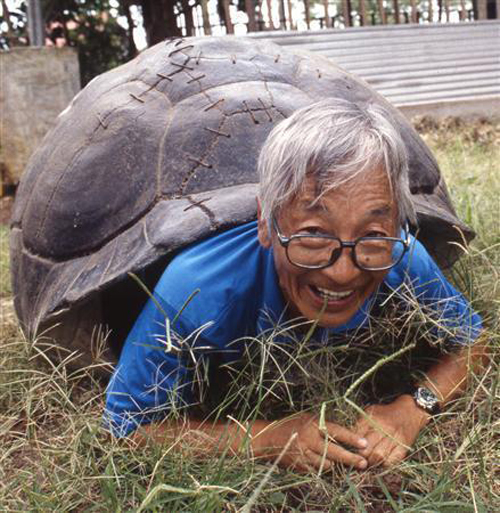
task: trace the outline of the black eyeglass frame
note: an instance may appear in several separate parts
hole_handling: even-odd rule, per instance
[[[402,259],[410,246],[410,235],[408,223],[404,229],[406,237],[405,239],[394,237],[360,237],[353,241],[343,241],[337,237],[325,234],[317,234],[313,235],[305,234],[294,234],[289,237],[287,237],[281,233],[274,215],[272,215],[271,220],[279,241],[282,246],[285,250],[288,261],[293,265],[299,268],[308,269],[323,269],[335,264],[335,263],[341,256],[342,252],[345,247],[352,248],[351,254],[351,258],[356,267],[362,270],[376,272],[388,270],[396,266]],[[312,237],[338,241],[340,245],[338,255],[334,257],[335,250],[333,250],[329,261],[323,265],[305,265],[296,263],[290,259],[288,247],[293,240],[304,238],[310,238]],[[357,262],[355,248],[357,243],[362,240],[384,240],[402,243],[404,248],[398,260],[387,266],[376,268],[368,268],[364,267]]]

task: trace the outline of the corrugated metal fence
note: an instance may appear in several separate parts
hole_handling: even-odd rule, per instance
[[[364,79],[393,103],[409,114],[457,115],[500,116],[500,20],[450,24],[414,24],[349,28],[341,30],[330,29],[300,32],[282,31],[248,34],[248,36],[267,39],[286,47],[320,53],[340,66]]]

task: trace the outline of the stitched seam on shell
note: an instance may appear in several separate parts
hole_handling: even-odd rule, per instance
[[[251,59],[251,63],[257,71],[261,78],[264,83],[264,87],[269,97],[272,106],[274,106],[274,98],[270,90],[268,85],[268,81],[265,76],[263,72],[258,64],[252,60]]]
[[[66,174],[78,161],[86,147],[91,143],[93,138],[99,129],[105,130],[103,124],[109,117],[112,114],[117,110],[133,102],[133,99],[127,101],[123,104],[112,109],[102,118],[97,117],[98,120],[95,128],[82,145],[75,153],[75,154],[64,170],[61,174],[54,187],[45,206],[44,212],[35,235],[36,240],[39,236],[41,231],[46,221],[49,209],[61,182],[66,175]],[[45,173],[40,173],[39,179]]]
[[[184,195],[187,187],[192,178],[196,172],[201,166],[201,164],[196,164],[186,175],[182,181],[179,191],[179,195]],[[214,136],[211,143],[207,149],[199,159],[203,163],[212,153],[219,143],[221,136],[217,134],[213,134]],[[226,115],[223,115],[219,124],[217,128],[218,131],[221,131],[227,119]]]
[[[170,101],[171,107],[169,110],[168,115],[166,122],[165,127],[159,146],[157,155],[156,172],[155,171],[156,179],[155,202],[161,194],[162,178],[162,166],[164,155],[164,150],[168,134],[170,130],[174,116],[175,109],[173,107]]]
[[[198,163],[189,171],[183,179],[180,186],[179,190],[179,194],[182,196],[185,192],[187,186],[194,175],[201,165],[202,164]],[[221,136],[214,133],[215,136],[207,149],[202,156],[197,159],[201,162],[204,162],[208,156],[212,153],[216,146],[217,146]],[[226,119],[227,115],[218,104],[217,109],[222,115],[221,121],[219,123],[217,130],[220,131],[224,126]],[[210,102],[214,102],[203,87],[201,81],[197,81],[201,91],[197,94],[203,94]],[[186,71],[186,74],[191,78],[192,78],[189,72]]]
[[[192,195],[187,195],[186,198],[190,203],[192,207],[196,207],[198,208],[206,215],[210,222],[211,227],[213,228],[217,228],[218,224],[216,223],[215,214],[205,205],[200,201],[196,201],[190,196]]]

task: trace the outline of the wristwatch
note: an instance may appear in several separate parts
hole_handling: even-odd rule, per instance
[[[415,402],[419,407],[423,409],[430,414],[434,415],[440,412],[440,407],[438,398],[432,391],[427,388],[423,387],[416,387],[412,395]]]

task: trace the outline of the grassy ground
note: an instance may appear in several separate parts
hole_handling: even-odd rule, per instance
[[[236,511],[247,506],[247,511],[347,511],[383,512],[388,511],[491,512],[500,510],[500,403],[499,399],[500,247],[500,172],[498,166],[499,135],[490,124],[477,124],[472,127],[455,122],[437,126],[423,120],[417,126],[436,153],[460,215],[479,233],[468,253],[456,267],[453,278],[485,316],[491,340],[492,361],[486,371],[471,381],[467,394],[424,430],[408,460],[389,471],[378,469],[362,472],[340,468],[322,476],[280,471],[240,456],[196,458],[185,445],[182,452],[166,446],[134,451],[128,444],[110,441],[99,425],[103,406],[103,386],[87,371],[72,373],[43,359],[43,345],[24,341],[13,315],[8,277],[7,229],[0,226],[0,347],[0,511]],[[348,423],[357,413],[345,403],[343,392],[361,372],[417,336],[414,325],[401,340],[391,323],[381,321],[372,336],[351,345],[313,351],[300,339],[286,359],[273,352],[272,336],[255,343],[255,348],[239,376],[239,389],[226,395],[234,401],[225,407],[241,419],[256,413],[269,417],[279,410],[292,411],[308,408],[318,412],[323,401],[329,401],[327,415]],[[350,398],[360,404],[375,386],[387,393],[387,375],[397,375],[408,361],[387,361],[378,376],[371,376]]]

